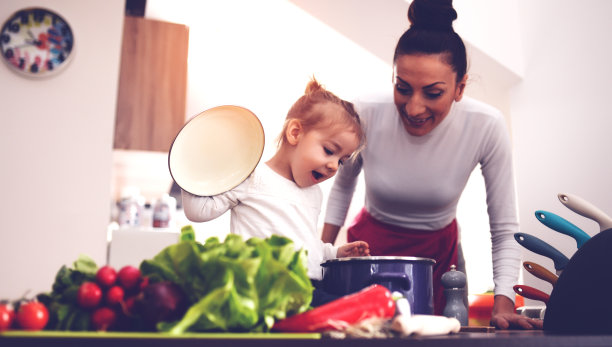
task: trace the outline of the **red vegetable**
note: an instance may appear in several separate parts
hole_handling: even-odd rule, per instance
[[[105,331],[113,326],[117,318],[117,314],[111,309],[107,307],[102,307],[97,309],[92,313],[91,320],[93,328],[98,331]]]
[[[120,269],[118,273],[118,280],[120,284],[123,288],[127,290],[134,289],[138,284],[141,279],[141,273],[139,269],[133,266],[127,265]]]
[[[271,330],[286,332],[318,332],[335,329],[339,323],[351,325],[368,318],[378,317],[383,318],[391,318],[395,313],[395,303],[391,296],[391,292],[383,286],[375,284],[365,288],[358,292],[344,296],[338,299],[303,313],[295,315],[279,321],[274,324]]]
[[[15,319],[15,313],[11,305],[7,304],[0,304],[0,331],[4,331],[10,329],[12,326]]]
[[[115,305],[121,303],[124,297],[124,291],[122,287],[118,286],[114,286],[109,289],[108,290],[105,295],[106,303],[109,305]]]
[[[30,330],[34,331],[43,329],[46,325],[49,319],[49,313],[45,305],[39,302],[35,301],[30,301],[20,305],[18,311],[16,315],[16,320],[19,327],[25,330]]]
[[[117,279],[117,274],[116,270],[112,267],[107,265],[102,267],[97,271],[96,276],[96,281],[100,286],[105,287],[110,287],[114,285]]]
[[[136,302],[137,309],[147,323],[153,328],[159,321],[172,321],[181,317],[185,312],[187,308],[187,300],[185,295],[180,287],[174,283],[169,281],[164,281],[150,284],[143,289]]]
[[[100,302],[102,298],[102,291],[99,286],[95,283],[91,282],[84,282],[79,288],[77,294],[77,301],[80,307],[87,308],[93,308],[97,306]]]

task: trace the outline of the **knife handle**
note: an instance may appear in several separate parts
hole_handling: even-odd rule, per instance
[[[523,285],[515,285],[513,288],[515,292],[516,293],[524,297],[529,299],[538,300],[543,302],[546,304],[548,301],[550,297],[551,296],[535,288],[529,286]]]
[[[556,231],[569,236],[575,239],[577,243],[578,248],[582,247],[591,237],[581,229],[565,219],[551,212],[540,210],[535,212],[536,218],[543,224],[548,227]]]
[[[554,263],[555,269],[558,271],[563,270],[569,261],[569,259],[559,251],[555,248],[547,243],[536,237],[532,235],[523,233],[515,233],[514,236],[516,241],[524,247],[529,250],[536,253],[547,257],[551,259]]]
[[[592,220],[596,221],[600,226],[600,231],[603,231],[612,228],[612,218],[604,212],[589,202],[575,195],[565,193],[561,193],[557,195],[559,199],[562,204],[574,212]]]
[[[524,268],[530,273],[536,277],[548,282],[554,286],[558,280],[558,276],[542,266],[533,262],[525,261],[523,264]]]

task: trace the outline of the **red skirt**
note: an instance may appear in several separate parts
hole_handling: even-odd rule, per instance
[[[363,208],[347,231],[348,242],[360,240],[368,242],[371,256],[409,256],[430,258],[436,261],[433,267],[434,314],[442,315],[446,302],[443,287],[440,282],[442,274],[450,270],[451,265],[457,265],[458,235],[457,223],[455,219],[447,226],[439,230],[431,231],[408,229],[381,222],[375,219]]]

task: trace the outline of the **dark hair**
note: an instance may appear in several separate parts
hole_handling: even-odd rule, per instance
[[[408,19],[410,23],[409,29],[400,37],[395,50],[393,61],[395,63],[399,56],[410,54],[445,54],[445,62],[452,66],[453,70],[457,75],[457,81],[460,81],[465,76],[467,69],[467,58],[466,49],[462,39],[454,30],[452,26],[453,21],[457,18],[457,13],[452,5],[452,0],[413,0],[408,11]]]

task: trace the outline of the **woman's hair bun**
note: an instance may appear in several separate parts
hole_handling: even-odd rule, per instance
[[[457,13],[452,5],[452,0],[413,0],[408,11],[408,19],[411,24],[411,28],[441,31],[453,31],[452,23],[457,17]]]

